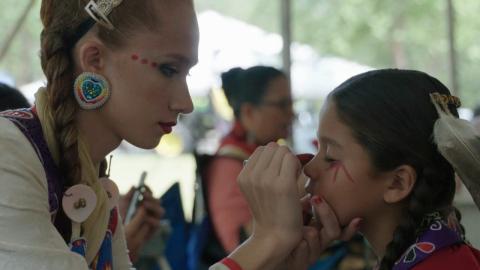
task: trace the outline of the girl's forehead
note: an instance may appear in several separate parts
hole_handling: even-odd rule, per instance
[[[324,104],[324,109],[323,107],[319,116],[319,123],[317,133],[317,137],[320,143],[328,143],[333,146],[340,146],[344,147],[352,141],[354,140],[353,135],[351,128],[344,123],[340,118],[337,113],[336,108],[334,103],[329,102]]]

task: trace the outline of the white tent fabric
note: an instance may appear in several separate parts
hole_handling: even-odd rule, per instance
[[[269,33],[259,28],[236,19],[230,18],[213,11],[204,11],[198,15],[199,26],[200,30],[199,62],[191,71],[187,80],[192,96],[203,96],[213,87],[221,86],[220,77],[221,73],[233,67],[239,66],[245,68],[258,64],[269,65],[281,68],[281,61],[282,39],[280,35],[273,33]],[[293,93],[295,97],[310,98],[319,98],[324,96],[337,85],[346,79],[354,75],[372,69],[366,66],[337,57],[320,57],[309,45],[294,43],[291,48],[292,62],[292,68],[291,72]],[[33,95],[38,88],[45,85],[44,79],[20,87],[21,91],[26,95],[29,100],[33,102]]]
[[[220,87],[220,73],[234,67],[239,66],[244,68],[259,64],[270,65],[281,68],[281,61],[282,39],[280,35],[273,33],[269,33],[257,27],[235,19],[227,17],[213,11],[205,11],[198,15],[200,31],[199,64],[193,68],[189,79],[192,95],[202,95],[213,86]],[[369,70],[369,67],[337,57],[321,57],[308,45],[293,43],[291,47],[292,65],[291,71],[293,92],[295,97],[314,98],[323,97],[337,85],[353,75]]]

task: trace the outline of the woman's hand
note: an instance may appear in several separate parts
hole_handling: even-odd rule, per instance
[[[334,213],[327,203],[316,197],[312,198],[306,197],[301,201],[297,181],[302,178],[300,161],[284,146],[279,146],[275,143],[271,143],[266,146],[257,148],[238,177],[238,183],[251,209],[254,226],[252,236],[229,256],[244,269],[254,270],[281,269],[286,267],[290,269],[305,269],[319,258],[321,253],[336,239],[349,239],[355,232],[360,220],[355,218],[346,228],[342,230]],[[316,219],[305,227],[303,223],[303,208],[310,209],[312,204]]]
[[[257,240],[272,244],[277,253],[285,256],[290,253],[302,238],[302,208],[297,188],[297,178],[299,177],[301,166],[297,158],[284,146],[279,146],[275,143],[271,143],[266,146],[258,148],[250,158],[238,178],[239,185],[250,207],[252,213],[254,228],[253,226],[252,240]]]
[[[160,201],[152,197],[151,191],[147,190],[144,194],[144,199],[137,209],[130,222],[125,225],[125,234],[128,248],[130,252],[131,261],[135,261],[138,257],[138,253],[143,246],[154,234],[159,227],[160,220],[164,214],[164,210],[160,205]],[[126,195],[122,197],[120,205],[121,213],[125,213],[133,194],[134,190],[133,187]]]

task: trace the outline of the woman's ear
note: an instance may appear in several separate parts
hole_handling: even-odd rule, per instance
[[[78,65],[82,71],[88,72],[101,73],[105,66],[105,56],[106,49],[103,43],[98,40],[97,38],[92,38],[80,44],[77,50],[78,53],[77,56]]]
[[[383,195],[384,201],[387,203],[395,203],[400,201],[407,197],[411,192],[416,182],[417,178],[417,174],[415,170],[412,166],[408,165],[403,165],[396,168],[392,173],[391,177],[387,181],[387,185]]]
[[[243,126],[244,124],[247,129],[251,129],[251,126],[252,128],[256,116],[255,115],[255,108],[252,104],[248,103],[245,103],[241,105],[240,110],[240,117],[242,120]]]

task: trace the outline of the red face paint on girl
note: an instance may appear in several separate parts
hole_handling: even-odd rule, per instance
[[[350,182],[355,183],[354,179],[353,178],[344,165],[342,163],[341,168],[342,168],[344,172],[347,177],[347,178]]]
[[[335,170],[332,177],[332,182],[335,183],[337,179],[338,173],[338,172],[341,168],[347,178],[350,182],[355,183],[354,179],[353,178],[344,165],[338,161],[333,161],[328,170]]]

